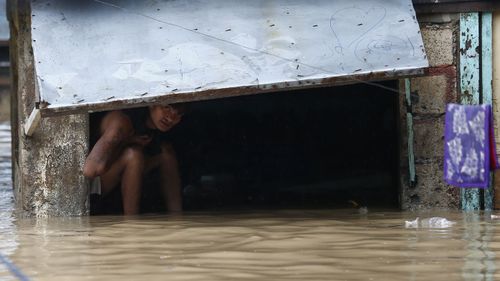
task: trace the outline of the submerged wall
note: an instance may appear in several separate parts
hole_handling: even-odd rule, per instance
[[[36,96],[34,78],[35,79],[33,53],[31,47],[29,1],[14,1],[8,1],[8,10],[11,32],[11,55],[13,84],[12,89],[13,93],[11,101],[12,121],[14,193],[17,211],[23,215],[32,216],[68,216],[83,215],[88,214],[87,185],[81,171],[88,147],[88,115],[79,115],[44,118],[32,137],[26,137],[22,129],[25,121],[35,106]]]
[[[407,108],[404,93],[400,97],[401,127],[402,133],[401,152],[401,205],[403,209],[451,208],[456,209],[460,207],[460,190],[447,184],[443,180],[444,126],[444,116],[446,103],[458,102],[457,65],[457,55],[459,20],[459,14],[436,14],[434,15],[418,15],[424,42],[430,65],[428,76],[410,79],[412,95],[413,126],[416,185],[409,185],[408,142],[408,127],[406,121]],[[400,86],[404,90],[404,83]]]

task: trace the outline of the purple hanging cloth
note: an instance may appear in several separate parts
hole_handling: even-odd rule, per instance
[[[496,153],[493,131],[493,122],[491,105],[468,105],[448,104],[446,109],[445,124],[444,177],[446,182],[451,185],[465,188],[469,187],[486,188],[489,186],[490,178],[489,174],[492,169],[498,168],[498,163]]]

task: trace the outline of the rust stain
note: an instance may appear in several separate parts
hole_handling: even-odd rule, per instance
[[[456,97],[457,89],[457,70],[455,66],[451,65],[449,66],[445,66],[435,67],[429,68],[429,75],[432,76],[438,76],[440,75],[445,76],[446,80],[445,96],[446,102],[450,103],[451,102],[457,102],[457,95]]]
[[[50,103],[46,101],[41,101],[38,103],[38,107],[41,109],[46,108],[50,106]]]
[[[461,96],[461,100],[463,101],[468,100],[472,100],[473,96],[470,94],[469,90],[464,90]]]

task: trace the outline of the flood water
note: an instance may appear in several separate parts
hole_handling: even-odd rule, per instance
[[[488,214],[437,211],[433,212],[417,213],[369,209],[367,213],[354,209],[332,210],[298,210],[227,212],[200,212],[186,213],[181,216],[146,216],[136,217],[104,216],[94,217],[37,219],[16,218],[12,213],[13,208],[10,177],[10,157],[8,126],[0,124],[0,254],[5,259],[0,259],[0,280],[17,280],[15,273],[21,273],[21,280],[494,280],[500,277],[500,263],[495,259],[500,252],[500,239],[496,234],[500,226],[500,220],[494,219]],[[434,228],[427,225],[417,228],[405,228],[405,221],[418,217],[425,218],[440,216],[457,223],[448,228]]]

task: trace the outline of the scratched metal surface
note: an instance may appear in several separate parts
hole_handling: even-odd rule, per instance
[[[39,92],[43,108],[57,110],[66,108],[70,111],[84,106],[90,112],[93,105],[106,110],[106,104],[112,107],[151,102],[162,96],[179,96],[217,89],[302,87],[300,85],[320,84],[330,78],[348,78],[354,82],[359,77],[380,73],[389,77],[408,74],[419,74],[428,64],[411,0],[321,0],[313,1],[295,0],[255,1],[235,0],[231,1],[211,0],[135,1],[131,0],[113,1],[92,1],[32,0],[32,36]],[[234,94],[244,94],[244,90]]]

